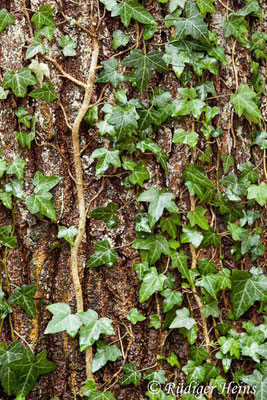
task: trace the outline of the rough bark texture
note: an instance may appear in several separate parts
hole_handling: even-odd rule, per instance
[[[45,308],[49,303],[66,302],[76,309],[75,298],[70,269],[70,248],[67,243],[51,251],[51,247],[57,240],[57,225],[34,217],[20,201],[15,210],[16,227],[19,249],[8,250],[7,264],[11,283],[20,286],[24,284],[39,284],[36,296],[37,317],[34,321],[18,309],[12,315],[14,329],[31,344],[36,352],[47,349],[49,359],[57,363],[57,370],[46,376],[42,376],[28,398],[32,400],[45,400],[57,395],[61,399],[75,399],[74,393],[85,379],[85,355],[80,353],[77,340],[70,338],[67,334],[43,335],[51,315]],[[62,176],[62,181],[53,190],[55,207],[60,225],[70,226],[77,223],[77,196],[75,185],[67,170],[74,172],[71,133],[65,122],[59,102],[55,101],[50,105],[30,98],[18,99],[9,94],[8,101],[0,102],[0,137],[3,157],[10,162],[16,157],[22,157],[27,163],[25,170],[25,195],[32,193],[31,180],[38,169],[44,174]],[[138,260],[138,252],[128,247],[117,248],[120,257],[113,268],[84,269],[85,263],[94,250],[93,242],[108,237],[114,246],[121,246],[133,241],[135,236],[133,218],[136,211],[135,202],[131,202],[130,193],[123,188],[118,178],[105,178],[103,190],[91,207],[106,205],[108,199],[114,201],[121,207],[128,203],[120,213],[119,223],[113,230],[106,230],[104,222],[88,219],[86,226],[86,238],[83,242],[80,253],[80,272],[84,297],[84,307],[93,309],[103,316],[119,321],[126,317],[130,309],[137,306],[139,282],[132,268],[133,262]],[[91,40],[85,32],[64,22],[60,9],[71,19],[81,17],[81,21],[88,27],[89,5],[77,5],[68,1],[56,1],[28,0],[26,6],[35,12],[44,2],[55,8],[55,18],[58,24],[52,43],[47,46],[49,56],[56,58],[65,71],[86,83],[91,57]],[[156,140],[168,154],[170,172],[166,180],[161,168],[150,155],[144,156],[151,175],[150,185],[166,186],[171,192],[177,195],[183,211],[190,209],[190,199],[183,183],[182,174],[185,163],[190,159],[190,151],[182,145],[172,145],[173,128],[182,127],[182,122],[176,122],[171,125],[166,124],[158,131]],[[15,25],[11,25],[0,37],[0,56],[1,74],[8,70],[17,70],[25,65],[25,48],[29,43],[30,33],[20,0],[0,0],[0,9],[4,7],[15,14]],[[231,107],[227,97],[217,99],[209,105],[221,106],[221,112],[216,121],[217,126],[221,126],[223,130],[222,152],[227,151],[234,156],[236,165],[251,160],[256,164],[260,162],[260,153],[252,152],[248,133],[251,128],[245,120],[234,117],[234,131],[236,138],[235,149],[230,127]],[[137,324],[133,329],[134,340],[129,352],[128,360],[133,361],[141,369],[155,364],[160,342],[159,332],[148,328],[147,324]],[[97,130],[83,123],[80,136],[81,147],[88,145],[82,156],[86,204],[99,191],[103,178],[95,178],[95,164],[89,155],[106,140],[98,136]],[[219,2],[215,2],[217,11],[210,18],[225,49],[229,65],[222,65],[218,77],[207,73],[206,79],[213,80],[218,96],[235,90],[235,80],[232,58],[233,39],[224,41],[221,28],[222,17],[228,11]],[[84,90],[68,80],[61,77],[55,67],[48,60],[52,79],[71,124],[82,104]],[[37,117],[37,138],[31,150],[23,149],[14,137],[18,128],[15,110],[21,104]],[[111,18],[108,11],[100,29],[100,60],[106,60],[115,53],[112,47],[112,32],[120,27],[119,18]],[[166,343],[165,355],[174,350],[182,364],[186,362],[188,345],[182,335],[172,332]],[[246,82],[250,79],[249,65],[245,49],[237,43],[234,55],[239,81]],[[63,34],[69,34],[78,42],[77,57],[64,58],[56,43]],[[116,384],[113,389],[117,399],[145,399],[145,385],[135,389],[131,386],[123,388]],[[152,86],[162,85],[176,97],[178,86],[172,71],[168,73],[155,75],[151,81]],[[121,365],[121,361],[113,362],[95,375],[99,382],[109,379]],[[163,18],[167,11],[163,5],[154,1],[145,1],[155,18]],[[12,224],[12,214],[1,204],[0,209],[0,225]],[[138,307],[146,317],[156,312],[156,303],[151,300]],[[223,238],[223,252],[229,264],[234,265],[233,259],[230,255],[230,240]],[[151,42],[166,42],[168,32],[162,27]],[[128,48],[136,42],[136,24],[132,23],[128,30],[131,39]],[[3,330],[2,340],[9,344],[11,338],[8,323]],[[211,144],[213,152],[212,165],[216,165],[218,149],[216,143]],[[104,86],[99,84],[94,91],[92,103],[96,100]],[[113,100],[112,87],[108,86],[104,94],[108,100]],[[115,330],[123,336],[126,330],[123,326],[115,322]],[[253,306],[245,317],[251,319],[256,318]],[[239,8],[239,2],[230,1],[229,6],[234,9]],[[138,92],[129,86],[130,96],[138,96]],[[197,258],[210,255],[203,248]],[[122,340],[125,350],[130,340],[129,336]],[[221,232],[224,228],[218,217],[217,225]],[[216,167],[209,176],[216,179]],[[262,104],[262,113],[266,111],[266,103]],[[159,48],[148,44],[148,50]],[[181,377],[175,375],[173,379],[180,381]],[[230,304],[227,296],[224,304]],[[192,307],[197,308],[192,298]],[[6,398],[4,394],[0,393],[1,398]],[[219,262],[217,253],[215,260]]]

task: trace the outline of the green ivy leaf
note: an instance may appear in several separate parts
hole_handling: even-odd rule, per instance
[[[107,122],[115,126],[116,133],[118,137],[118,140],[120,140],[124,137],[126,133],[132,133],[132,131],[136,131],[138,127],[137,120],[138,116],[136,113],[135,106],[130,105],[126,108],[118,107],[114,108]]]
[[[19,158],[16,158],[13,162],[9,163],[7,167],[6,172],[9,175],[14,175],[19,179],[23,179],[24,169],[26,163],[23,159]]]
[[[263,207],[265,205],[267,198],[267,184],[263,182],[262,182],[258,185],[252,185],[248,187],[248,191],[247,198],[250,199],[255,199],[259,205],[260,204]]]
[[[120,167],[121,165],[120,159],[119,156],[119,150],[109,150],[104,148],[101,148],[94,150],[93,154],[92,152],[91,158],[99,158],[99,160],[96,165],[96,177],[104,172],[109,168],[110,164],[114,165],[116,167]]]
[[[149,220],[150,226],[153,227],[162,215],[165,208],[170,212],[174,213],[178,213],[178,208],[173,200],[176,197],[172,194],[162,190],[159,192],[156,187],[152,187],[138,197],[138,201],[145,202],[149,202],[149,210],[148,208]]]
[[[207,258],[202,258],[204,259],[197,261],[198,269],[201,275],[206,275],[212,273],[216,273],[217,269],[216,267],[216,263],[213,261],[208,260]]]
[[[34,192],[36,194],[38,194],[40,192],[48,192],[60,182],[62,178],[61,177],[53,176],[45,176],[39,171],[37,171],[32,182],[35,187]]]
[[[187,144],[188,145],[193,148],[195,148],[197,144],[198,140],[198,135],[197,133],[193,131],[191,132],[187,132],[183,129],[176,129],[174,133],[174,136],[172,142],[176,144],[179,143]]]
[[[108,345],[102,341],[98,341],[97,344],[97,351],[92,361],[92,372],[94,373],[101,369],[102,367],[106,365],[108,361],[116,361],[118,357],[122,356],[122,354],[120,350],[117,346],[112,345]]]
[[[84,121],[91,126],[93,126],[95,125],[95,121],[98,120],[98,107],[96,106],[92,106],[87,112],[84,118]]]
[[[197,4],[204,18],[207,12],[211,13],[215,13],[216,12],[215,8],[213,4],[214,0],[197,0]]]
[[[53,371],[57,366],[52,362],[47,360],[45,350],[40,353],[36,358],[29,348],[25,348],[23,353],[23,357],[9,363],[9,367],[16,373],[16,382],[13,388],[12,387],[13,391],[16,395],[27,396],[34,386],[38,378],[41,374],[45,374]]]
[[[231,280],[232,284],[231,297],[231,302],[235,319],[237,319],[241,316],[257,301],[267,301],[267,277],[260,275],[261,276],[250,275],[248,272],[239,270],[234,270],[232,274]]]
[[[234,106],[237,113],[240,118],[243,114],[245,116],[247,120],[251,123],[253,122],[257,124],[262,117],[261,113],[254,100],[256,98],[257,94],[247,86],[243,84],[241,84],[238,89],[238,93],[232,95],[230,100]]]
[[[44,333],[47,334],[52,334],[60,332],[65,331],[72,337],[76,335],[82,323],[78,316],[71,313],[71,309],[69,305],[64,303],[56,303],[48,306],[47,305],[47,309],[53,314],[53,318],[48,324]]]
[[[115,58],[112,58],[106,61],[102,61],[101,64],[103,66],[103,70],[98,77],[96,81],[96,82],[101,83],[105,83],[109,82],[116,88],[124,79],[124,78],[123,74],[118,71],[118,64]]]
[[[7,97],[9,92],[8,90],[4,90],[3,87],[0,86],[0,100],[5,100]]]
[[[11,234],[12,230],[12,226],[10,225],[6,225],[8,226],[4,226],[0,227],[0,243],[5,246],[11,248],[17,248],[17,239]]]
[[[144,250],[148,250],[149,252],[149,259],[150,265],[153,265],[160,258],[161,254],[168,255],[170,255],[170,250],[169,245],[165,237],[159,234],[155,235],[150,235],[145,239],[136,239],[132,245],[134,249]]]
[[[152,327],[157,330],[161,327],[161,322],[159,316],[156,314],[152,314],[154,315],[150,315],[149,320],[150,318],[150,322],[148,326],[149,328],[153,328]]]
[[[201,243],[201,247],[204,248],[211,246],[216,247],[220,244],[221,240],[221,237],[211,228],[209,228],[209,231],[203,232],[203,239]]]
[[[90,397],[88,397],[88,400],[116,400],[112,393],[110,392],[103,392],[96,390],[92,390],[90,394]]]
[[[118,210],[118,205],[112,202],[109,202],[107,206],[103,207],[99,207],[90,212],[89,215],[94,218],[98,220],[103,220],[106,224],[108,228],[111,228],[117,225],[118,221],[116,214]]]
[[[192,243],[192,244],[195,248],[199,247],[202,241],[204,236],[200,232],[195,229],[197,228],[193,228],[189,225],[185,225],[187,226],[183,226],[183,232],[180,238],[182,244],[183,243]]]
[[[124,374],[121,383],[121,385],[126,386],[124,385],[134,384],[135,387],[137,387],[140,381],[141,377],[141,373],[137,371],[137,369],[134,363],[130,362],[131,363],[126,363],[123,368]]]
[[[183,328],[187,328],[185,329],[190,330],[196,323],[194,319],[189,317],[190,315],[190,313],[188,309],[186,308],[181,309],[176,311],[176,316],[172,322],[170,326],[170,329]]]
[[[183,173],[183,176],[186,182],[190,181],[198,185],[203,186],[206,188],[214,188],[214,186],[212,182],[208,179],[204,173],[204,172],[203,168],[195,166],[196,165],[191,164],[187,164]]]
[[[267,373],[262,374],[261,372],[255,369],[254,368],[253,374],[249,375],[245,375],[242,377],[242,381],[250,386],[255,387],[255,392],[256,390],[255,396],[255,400],[263,400],[265,396],[267,389]]]
[[[192,287],[194,284],[194,273],[188,269],[187,263],[188,257],[183,251],[179,251],[181,252],[176,252],[171,255],[172,263],[172,268],[177,268],[178,270],[181,274],[184,279],[188,279],[187,280],[190,284]]]
[[[174,306],[180,306],[182,303],[182,296],[180,292],[176,291],[172,291],[172,290],[168,288],[161,292],[161,294],[164,298],[163,303],[163,311],[164,313],[168,312],[173,309]]]
[[[18,304],[31,318],[35,318],[36,316],[36,310],[33,298],[36,292],[38,287],[37,285],[33,285],[29,286],[24,285],[19,288],[15,288],[13,294],[9,297],[8,302],[10,304]]]
[[[29,69],[27,68],[22,68],[17,72],[10,71],[3,74],[3,86],[7,88],[10,88],[17,97],[25,97],[27,92],[27,86],[34,85],[36,84],[36,80]]]
[[[127,317],[127,318],[134,326],[137,322],[141,321],[144,321],[146,318],[136,309],[138,308],[132,308],[130,311],[128,316]]]
[[[74,238],[78,233],[78,229],[76,228],[77,227],[73,225],[69,227],[59,226],[58,229],[58,233],[57,237],[59,238],[63,238],[69,243],[73,246],[74,244]]]
[[[165,218],[163,216],[160,220],[160,224],[162,232],[168,231],[167,232],[174,240],[177,236],[177,226],[181,226],[182,224],[180,219],[178,215],[176,214],[174,214],[170,216]]]
[[[156,25],[156,22],[148,10],[145,9],[138,1],[134,0],[124,0],[119,6],[119,12],[121,19],[121,20],[125,27],[128,27],[132,18],[139,22],[143,24]]]
[[[43,99],[45,100],[47,104],[49,104],[59,97],[58,96],[57,94],[54,90],[53,91],[54,87],[53,83],[44,83],[42,87],[32,90],[29,94],[29,96],[38,99]]]
[[[54,19],[52,15],[54,11],[55,10],[47,5],[42,5],[36,13],[32,16],[32,21],[38,29],[43,27],[44,25],[54,27],[56,24]]]
[[[137,184],[142,187],[143,187],[143,182],[151,177],[146,167],[145,168],[145,163],[143,160],[138,163],[129,176],[130,181],[131,181],[134,185]]]
[[[31,43],[26,52],[26,60],[31,58],[38,54],[39,53],[43,54],[42,55],[46,53],[46,50],[44,46],[40,40],[34,37],[34,38],[31,39]]]
[[[201,229],[208,230],[209,230],[209,225],[207,220],[205,216],[205,214],[207,211],[206,209],[200,206],[199,206],[195,208],[195,210],[188,212],[188,214],[187,215],[190,221],[191,226],[193,226],[198,225]]]
[[[74,56],[76,56],[76,52],[75,50],[77,46],[77,42],[73,40],[67,35],[66,35],[60,39],[59,44],[62,49],[62,53],[63,53],[65,57]]]
[[[144,276],[140,289],[139,294],[139,299],[140,303],[142,303],[149,299],[152,295],[153,294],[158,291],[162,291],[164,282],[166,280],[166,276],[162,274],[158,274],[156,267],[152,267]]]
[[[231,36],[234,36],[237,41],[244,45],[247,45],[248,24],[244,17],[232,13],[231,15],[230,13],[228,20],[224,20],[224,34],[225,38],[227,38]]]
[[[137,86],[140,92],[143,92],[147,86],[151,77],[153,71],[157,71],[162,72],[167,71],[167,66],[163,58],[163,53],[159,51],[153,51],[149,53],[145,54],[142,50],[132,50],[130,55],[123,60],[122,64],[127,67],[131,67],[135,68],[135,75]]]
[[[94,342],[98,340],[101,334],[109,335],[113,335],[115,334],[114,330],[112,326],[112,320],[104,317],[99,319],[98,315],[95,311],[91,310],[87,310],[86,312],[77,313],[81,321],[84,325],[80,331],[79,338],[80,350],[83,351],[90,347]]]
[[[0,33],[10,24],[14,24],[14,18],[12,14],[8,12],[4,7],[0,12]]]
[[[24,349],[19,341],[14,341],[7,347],[4,343],[0,343],[0,375],[1,383],[5,391],[8,395],[12,394],[14,386],[16,385],[17,376],[15,371],[10,368],[10,363],[14,361],[22,359]]]
[[[113,36],[113,40],[112,42],[114,50],[116,50],[121,46],[126,46],[129,41],[129,35],[125,34],[123,31],[118,29],[119,30],[114,31]]]
[[[203,45],[210,45],[209,37],[208,33],[208,29],[198,8],[196,4],[192,0],[188,0],[187,5],[186,3],[185,10],[186,18],[179,18],[173,23],[175,27],[176,35],[177,40],[181,40],[190,35],[195,39],[200,41]]]
[[[103,241],[95,242],[95,247],[96,251],[91,256],[87,263],[86,267],[91,268],[106,265],[109,267],[111,267],[117,259],[118,255],[111,247],[108,240],[101,240]]]
[[[24,149],[27,146],[30,150],[31,146],[31,142],[34,140],[35,136],[35,133],[31,132],[29,133],[27,132],[21,131],[16,133],[16,137],[15,137],[19,142]]]

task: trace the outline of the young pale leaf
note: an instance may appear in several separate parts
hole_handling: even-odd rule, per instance
[[[109,168],[110,164],[114,165],[116,167],[120,167],[121,165],[120,159],[119,156],[119,150],[109,150],[104,148],[95,149],[91,156],[91,158],[99,158],[99,160],[96,165],[96,174],[97,176],[101,174],[107,170]]]
[[[47,334],[51,334],[60,332],[65,331],[72,337],[76,335],[82,323],[78,316],[71,313],[71,309],[68,304],[62,303],[56,303],[46,307],[53,314],[53,318],[48,324],[44,333]]]
[[[235,319],[237,319],[241,316],[257,301],[267,301],[267,276],[258,275],[260,276],[250,275],[248,272],[239,270],[234,270],[232,274],[231,280],[232,284],[231,297],[231,302]]]
[[[18,304],[31,318],[35,318],[36,316],[36,310],[33,298],[37,290],[38,286],[36,285],[28,286],[24,285],[19,288],[15,289],[13,294],[9,297],[8,302],[10,304]]]
[[[38,99],[43,99],[45,100],[47,104],[49,104],[59,97],[58,96],[56,92],[54,91],[54,87],[53,83],[44,83],[42,87],[41,88],[37,88],[33,90],[29,93],[29,96]]]
[[[159,51],[153,51],[149,53],[145,54],[142,50],[132,50],[130,55],[123,60],[122,64],[127,67],[131,67],[135,68],[135,75],[137,86],[140,92],[143,92],[147,86],[151,77],[153,71],[157,71],[162,72],[166,71],[168,69],[163,57],[163,53]]]
[[[178,208],[173,200],[174,200],[175,196],[170,193],[162,191],[159,192],[156,187],[152,187],[138,197],[138,201],[145,202],[149,202],[149,210],[148,208],[150,226],[153,227],[162,215],[165,208],[170,212],[174,213],[178,213]]]
[[[34,37],[33,39],[32,37],[31,43],[26,52],[26,60],[31,58],[35,56],[36,54],[41,53],[42,55],[45,54],[46,50],[44,46],[40,40]]]
[[[69,243],[73,246],[74,244],[74,237],[78,234],[78,230],[77,230],[76,226],[72,225],[74,226],[67,227],[69,228],[63,226],[59,226],[58,230],[59,229],[57,237],[59,238],[63,238]]]
[[[114,50],[116,50],[121,46],[126,46],[129,41],[129,35],[125,34],[124,32],[120,30],[116,30],[113,34],[113,40],[112,42]]]
[[[80,330],[79,338],[80,350],[83,351],[90,347],[94,342],[98,340],[101,334],[109,335],[113,335],[115,334],[114,330],[112,326],[112,321],[108,318],[101,318],[99,319],[98,315],[95,311],[91,310],[87,310],[86,312],[80,312],[76,314],[80,319],[84,326]]]
[[[190,330],[196,323],[194,319],[189,317],[190,315],[190,313],[188,309],[186,308],[181,309],[176,311],[176,316],[172,322],[170,326],[170,329],[181,328],[185,328],[188,330]]]
[[[262,182],[258,185],[252,185],[248,187],[248,191],[247,198],[250,199],[255,199],[262,207],[265,205],[267,198],[267,184],[263,182]]]
[[[112,202],[109,202],[107,206],[103,207],[99,207],[90,212],[89,215],[94,218],[98,220],[103,220],[106,224],[108,228],[112,228],[112,227],[117,225],[118,221],[116,214],[118,210],[118,205]]]
[[[3,86],[7,88],[10,88],[17,97],[25,97],[27,92],[27,87],[31,85],[35,85],[36,81],[35,77],[31,73],[30,69],[26,68],[21,68],[19,71],[15,72],[11,71],[4,73],[3,78]]]
[[[146,318],[136,309],[138,308],[135,308],[131,309],[127,318],[134,326],[137,322],[141,321],[144,321]]]
[[[74,56],[76,55],[76,51],[75,50],[77,46],[77,42],[73,40],[67,35],[64,36],[64,37],[60,39],[59,44],[65,57]]]
[[[124,78],[123,74],[118,71],[118,64],[115,58],[114,58],[109,59],[109,60],[101,62],[102,67],[103,65],[103,70],[98,77],[96,82],[101,83],[105,83],[109,82],[116,88],[124,79]]]
[[[126,363],[123,368],[124,374],[121,383],[121,385],[126,386],[124,385],[134,384],[135,387],[137,387],[141,378],[141,373],[137,371],[137,369],[134,363],[130,362],[131,363]]]
[[[142,303],[149,299],[152,295],[154,293],[157,291],[162,291],[164,282],[166,280],[166,276],[162,274],[158,274],[158,273],[155,267],[151,267],[149,272],[146,273],[140,288],[139,295],[139,299],[140,303]]]
[[[95,247],[96,251],[91,256],[88,262],[87,263],[86,267],[90,268],[97,267],[102,265],[106,265],[109,267],[111,267],[117,259],[119,255],[115,252],[117,251],[112,250],[108,240],[101,240],[103,241],[95,242]]]
[[[243,84],[242,83],[239,87],[238,92],[237,94],[233,94],[230,99],[235,108],[236,112],[240,118],[243,114],[249,122],[252,123],[252,122],[257,124],[262,117],[261,113],[254,100],[257,95],[256,93],[247,86]]]
[[[12,14],[8,12],[4,7],[0,12],[0,33],[10,24],[14,24],[14,18]]]
[[[42,63],[40,63],[36,60],[32,60],[30,66],[29,64],[29,69],[34,73],[37,79],[37,80],[40,84],[40,86],[42,86],[44,77],[50,78],[50,73],[49,68],[46,64]]]

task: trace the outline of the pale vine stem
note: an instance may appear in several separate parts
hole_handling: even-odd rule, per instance
[[[74,244],[71,248],[71,255],[70,259],[72,276],[76,298],[77,308],[77,312],[83,312],[84,310],[82,289],[79,274],[79,270],[78,255],[80,246],[84,235],[86,223],[86,212],[85,199],[83,185],[83,175],[80,150],[80,142],[79,138],[80,126],[88,110],[91,100],[94,84],[99,53],[99,44],[95,36],[92,40],[92,51],[91,62],[83,103],[73,124],[72,131],[72,135],[73,153],[75,174],[78,204],[79,220],[78,233],[75,239]],[[92,349],[90,346],[86,351],[86,373],[88,381],[93,379],[92,368]]]

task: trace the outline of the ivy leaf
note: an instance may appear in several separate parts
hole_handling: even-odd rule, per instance
[[[157,262],[161,255],[161,254],[168,255],[170,254],[170,250],[169,245],[165,237],[159,234],[155,235],[150,235],[145,239],[136,239],[132,245],[134,249],[148,250],[149,252],[149,261],[151,265],[155,264],[156,260]]]
[[[242,377],[242,381],[252,387],[255,388],[255,400],[264,400],[267,389],[267,373],[262,374],[261,372],[255,369],[254,368],[253,374],[249,375],[245,375]]]
[[[5,100],[7,97],[9,92],[8,90],[4,90],[3,87],[0,86],[0,100]]]
[[[4,7],[0,12],[0,33],[10,24],[14,24],[14,18],[12,14],[8,12]]]
[[[53,91],[54,87],[53,83],[44,83],[42,87],[32,90],[29,94],[29,96],[38,99],[43,99],[45,100],[47,104],[49,104],[59,97],[58,96],[57,94],[54,90]]]
[[[203,232],[203,236],[204,236],[203,240],[201,243],[201,247],[205,248],[210,246],[216,247],[220,244],[221,240],[221,237],[211,228],[209,228],[209,231]]]
[[[38,194],[40,192],[49,191],[54,187],[60,182],[62,178],[61,177],[53,176],[45,176],[39,171],[37,171],[32,182],[35,187],[34,192],[36,194]]]
[[[195,285],[194,284],[194,273],[188,269],[187,263],[188,257],[183,251],[179,251],[181,252],[175,252],[175,253],[171,255],[172,263],[172,268],[177,268],[178,270],[181,274],[184,279],[187,279],[191,286]]]
[[[181,239],[181,243],[192,243],[192,244],[196,249],[200,245],[203,239],[203,234],[196,230],[196,228],[193,228],[189,225],[185,225],[187,226],[183,226],[183,232],[180,239]]]
[[[47,5],[42,5],[39,9],[32,17],[32,21],[38,29],[43,27],[44,25],[46,26],[50,26],[54,27],[56,25],[55,22],[55,21],[52,15],[54,11],[55,10]]]
[[[76,51],[75,50],[77,46],[77,42],[73,40],[67,35],[64,36],[64,37],[60,39],[59,44],[65,57],[74,56],[76,55]]]
[[[193,148],[195,148],[197,144],[198,140],[198,134],[195,132],[194,131],[190,132],[186,132],[185,130],[181,129],[176,129],[174,133],[174,136],[172,142],[176,144],[179,143],[187,144],[188,145]]]
[[[150,315],[149,320],[150,318],[150,322],[148,326],[149,328],[153,328],[157,330],[161,327],[161,322],[158,315],[156,314],[152,314],[154,315]]]
[[[234,166],[234,161],[233,157],[226,152],[224,152],[221,157],[223,161],[223,170],[225,175],[228,171],[229,173],[230,168]]]
[[[72,337],[76,335],[82,323],[78,316],[71,313],[71,309],[69,305],[64,303],[56,303],[48,306],[47,305],[47,309],[53,314],[53,318],[48,324],[44,333],[47,334],[51,334],[60,332],[65,331]]]
[[[188,362],[182,369],[185,373],[187,376],[186,384],[192,382],[197,385],[204,381],[205,377],[205,369],[204,367],[199,365],[195,362],[191,360],[188,361]]]
[[[9,164],[6,170],[6,173],[9,175],[15,175],[18,179],[22,179],[23,178],[24,170],[26,163],[23,159],[19,158],[16,158],[14,161]]]
[[[267,198],[267,184],[263,182],[262,182],[258,185],[252,185],[248,187],[248,191],[247,198],[250,199],[255,199],[259,205],[264,206],[266,202]]]
[[[227,38],[231,36],[234,36],[237,41],[242,44],[245,45],[247,44],[248,24],[244,17],[243,16],[235,15],[233,12],[231,15],[230,13],[228,20],[224,20],[224,34],[225,38]]]
[[[207,12],[214,13],[216,12],[215,8],[213,4],[214,0],[197,0],[197,4],[204,18]]]
[[[170,216],[165,218],[163,217],[161,218],[160,223],[161,228],[162,232],[168,231],[167,232],[174,240],[177,236],[177,226],[181,226],[182,224],[178,215],[176,214],[174,214]]]
[[[3,343],[0,344],[0,375],[1,383],[5,391],[8,395],[12,394],[14,386],[16,385],[16,372],[10,368],[10,362],[18,360],[22,358],[24,349],[19,341],[16,341],[11,343],[8,347]]]
[[[141,373],[137,371],[137,369],[134,363],[130,362],[128,363],[126,363],[123,368],[124,374],[121,383],[121,385],[126,386],[124,385],[134,384],[135,387],[137,387],[140,381],[141,377]]]
[[[162,291],[164,282],[166,280],[166,276],[162,274],[158,274],[156,267],[152,267],[144,276],[140,289],[139,294],[139,299],[140,303],[142,303],[149,299],[156,291]]]
[[[136,184],[137,184],[142,187],[143,187],[143,182],[151,177],[148,171],[145,166],[145,162],[143,160],[141,161],[140,161],[134,169],[129,176],[130,181],[135,185]]]
[[[52,362],[47,360],[45,350],[40,353],[36,358],[29,348],[25,348],[23,354],[23,358],[10,362],[9,366],[13,372],[14,370],[16,374],[16,382],[13,388],[13,392],[17,395],[25,396],[25,398],[34,386],[40,374],[45,374],[51,372],[56,368],[56,364]]]
[[[96,177],[104,172],[109,168],[110,164],[114,165],[116,167],[120,167],[121,165],[120,159],[119,156],[119,150],[109,150],[104,148],[101,148],[94,150],[93,154],[92,152],[91,158],[99,158],[99,160],[96,165]]]
[[[31,58],[35,56],[36,54],[41,53],[42,55],[46,53],[46,50],[44,46],[40,40],[34,37],[34,38],[31,39],[31,43],[26,52],[26,60]]]
[[[126,46],[129,41],[129,35],[125,34],[123,31],[118,29],[113,34],[113,40],[112,42],[114,50],[116,50],[121,46]]]
[[[204,347],[200,347],[198,348],[194,346],[191,346],[189,349],[189,355],[192,360],[198,365],[200,365],[206,360],[209,358],[209,354],[205,349]]]
[[[36,310],[33,298],[37,290],[38,286],[36,285],[28,286],[24,285],[19,288],[15,288],[13,294],[9,297],[8,302],[10,304],[18,304],[31,318],[35,318],[36,316]]]
[[[109,267],[111,267],[117,259],[119,255],[115,252],[117,251],[112,250],[108,240],[101,240],[103,241],[95,242],[95,247],[96,251],[91,256],[88,262],[87,263],[86,267],[90,268],[97,267],[102,265],[106,265]]]
[[[101,62],[102,67],[103,65],[103,70],[98,77],[96,81],[96,82],[101,83],[105,83],[110,82],[113,86],[115,89],[124,79],[124,78],[123,74],[118,71],[118,64],[115,58],[114,58],[109,59],[109,60]]]
[[[182,296],[180,292],[176,291],[172,291],[172,290],[168,288],[161,292],[161,294],[164,298],[163,305],[163,312],[165,313],[173,309],[174,306],[180,306],[182,303]]]
[[[17,239],[11,234],[12,228],[12,226],[11,225],[8,225],[0,227],[0,243],[5,246],[11,248],[17,248]]]
[[[101,334],[109,335],[113,335],[115,334],[114,330],[112,326],[112,320],[104,317],[99,319],[98,315],[95,311],[91,310],[87,310],[86,312],[81,312],[77,314],[84,325],[80,331],[79,338],[80,350],[83,351],[90,347],[94,342],[98,340]]]
[[[54,26],[50,26],[44,25],[43,27],[35,30],[35,36],[38,37],[42,37],[42,36],[46,38],[47,40],[51,42],[55,28]]]
[[[188,214],[187,215],[190,221],[191,226],[193,226],[198,225],[201,229],[208,230],[209,230],[209,226],[207,220],[205,216],[205,214],[207,210],[204,208],[200,206],[199,206],[195,208],[195,210],[188,212]]]
[[[73,246],[74,244],[74,240],[73,242],[74,237],[78,234],[78,230],[77,230],[76,226],[73,225],[69,227],[68,228],[63,226],[59,226],[58,228],[58,230],[59,228],[57,237],[59,238],[63,238],[69,243]]]
[[[34,85],[36,84],[36,80],[29,69],[27,68],[22,68],[17,72],[10,71],[5,73],[4,72],[3,79],[3,83],[2,83],[4,87],[10,88],[17,97],[25,97],[27,92],[27,86]]]
[[[156,187],[152,187],[138,197],[138,201],[145,202],[150,202],[148,210],[150,227],[153,227],[162,215],[165,208],[170,212],[174,213],[178,213],[178,208],[173,200],[176,197],[172,194],[161,190],[160,193]]]
[[[92,361],[92,372],[94,373],[101,369],[104,365],[106,365],[108,361],[116,361],[118,357],[122,356],[122,354],[120,350],[117,346],[112,345],[108,345],[102,341],[98,341],[97,344],[97,351]]]
[[[180,328],[185,328],[188,330],[190,330],[196,323],[194,319],[189,317],[190,315],[190,313],[188,309],[186,308],[181,309],[176,311],[176,316],[172,322],[169,328],[171,329]]]
[[[212,182],[208,179],[204,173],[204,172],[203,168],[195,166],[194,164],[187,164],[183,173],[183,176],[186,182],[189,181],[198,184],[207,188],[214,188],[214,186]]]
[[[50,73],[49,69],[47,65],[43,63],[40,63],[36,60],[32,60],[30,66],[29,64],[29,69],[34,73],[36,77],[39,83],[41,87],[43,83],[44,76],[48,78],[50,77]]]
[[[132,67],[136,69],[135,74],[137,86],[140,92],[144,91],[151,77],[153,71],[157,71],[162,72],[167,71],[167,66],[163,58],[163,53],[159,51],[153,51],[147,54],[144,53],[143,50],[132,50],[130,55],[123,60],[122,64],[127,67]]]
[[[137,120],[138,117],[136,113],[135,106],[130,105],[132,106],[130,106],[126,108],[118,107],[114,108],[107,122],[115,126],[115,129],[118,137],[118,141],[122,139],[126,133],[133,133],[131,132],[137,130],[138,127]]]
[[[143,24],[154,25],[156,25],[156,22],[148,10],[145,9],[138,1],[134,0],[124,0],[120,5],[119,13],[120,13],[121,20],[125,27],[128,27],[132,18],[139,22]]]
[[[262,117],[262,116],[259,109],[256,104],[254,99],[256,98],[257,94],[247,86],[243,84],[241,84],[238,89],[238,93],[231,96],[230,100],[234,106],[237,113],[240,118],[243,114],[245,116],[247,120],[251,123],[253,122],[257,124]]]
[[[267,301],[267,277],[260,275],[261,276],[250,275],[248,272],[239,270],[234,270],[232,274],[231,280],[232,284],[231,297],[231,302],[235,319],[237,319],[242,315],[257,301]]]
[[[92,390],[88,399],[89,400],[116,400],[111,392],[103,392],[96,390]]]
[[[144,376],[144,379],[151,381],[155,381],[160,384],[165,384],[167,381],[166,374],[164,370],[156,370],[152,369],[148,371],[147,375]]]
[[[206,275],[212,273],[216,273],[217,269],[216,267],[216,263],[213,261],[208,260],[207,258],[203,258],[203,259],[198,261],[197,263],[198,265],[198,269],[201,275]]]
[[[94,218],[98,220],[103,220],[106,224],[108,228],[112,228],[112,227],[117,225],[118,221],[116,214],[118,210],[118,205],[112,202],[109,202],[107,206],[103,207],[99,207],[90,212],[89,215]]]
[[[127,318],[134,326],[137,322],[141,321],[144,321],[146,318],[136,309],[138,308],[132,308],[130,311],[128,316],[127,317]]]
[[[177,40],[181,40],[190,35],[195,39],[200,41],[203,45],[210,45],[209,37],[208,33],[208,29],[198,8],[196,4],[191,0],[189,0],[186,5],[185,10],[186,18],[179,18],[176,20],[174,22]]]

